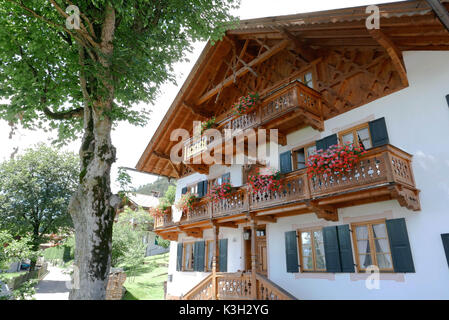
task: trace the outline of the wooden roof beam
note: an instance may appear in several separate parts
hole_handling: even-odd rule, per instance
[[[449,13],[443,4],[438,0],[425,0],[435,13],[445,28],[449,31]]]
[[[394,66],[400,77],[401,81],[404,86],[408,86],[408,80],[406,71],[405,66],[403,62],[402,55],[401,51],[399,50],[390,38],[379,29],[373,29],[368,31],[374,39],[384,48],[390,57]]]
[[[280,33],[286,38],[293,42],[295,50],[306,63],[309,63],[314,60],[317,56],[314,50],[308,47],[304,40],[296,36],[285,28],[281,28],[280,30],[279,28]]]
[[[266,51],[251,61],[245,66],[241,68],[232,75],[228,77],[212,89],[207,92],[197,100],[196,104],[199,105],[205,102],[217,94],[222,88],[230,86],[234,82],[234,78],[236,79],[241,77],[249,72],[250,72],[249,67],[253,67],[265,61],[288,46],[289,42],[288,40],[284,40],[274,45],[271,49]]]
[[[208,113],[203,112],[199,110],[198,110],[189,104],[188,104],[185,102],[183,102],[182,105],[185,109],[189,110],[192,114],[201,118],[204,120],[211,117],[212,115]]]

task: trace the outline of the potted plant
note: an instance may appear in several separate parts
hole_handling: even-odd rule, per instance
[[[240,97],[236,103],[232,106],[232,115],[235,115],[240,116],[248,113],[254,110],[255,110],[257,103],[259,99],[259,95],[256,91],[256,93],[249,93],[248,95]]]
[[[233,191],[233,187],[230,183],[226,182],[223,183],[219,185],[216,185],[212,186],[208,194],[208,199],[213,202],[218,202],[223,199],[229,198],[231,195]]]
[[[197,195],[187,192],[187,193],[181,196],[181,197],[175,205],[178,209],[184,212],[187,212],[187,210],[191,210],[192,208],[193,203],[195,203],[198,199]]]
[[[201,123],[201,134],[202,134],[207,130],[215,127],[216,122],[216,118],[214,117],[211,118]]]
[[[163,216],[169,214],[171,206],[168,203],[162,202],[156,207],[150,209],[150,213],[154,218]]]
[[[343,174],[351,171],[361,156],[362,156],[367,152],[360,146],[356,146],[350,143],[342,145],[332,145],[326,150],[318,150],[316,154],[309,157],[307,165],[307,172],[310,179],[320,174],[337,175]]]
[[[259,168],[254,175],[248,175],[248,181],[251,191],[253,194],[261,192],[278,191],[280,190],[282,185],[281,180],[281,175],[280,171],[276,171],[271,169],[260,170]]]

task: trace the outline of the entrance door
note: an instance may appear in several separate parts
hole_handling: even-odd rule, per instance
[[[257,226],[256,229],[256,271],[261,274],[267,276],[268,267],[267,264],[267,256],[266,233],[266,229],[264,225],[262,226]],[[251,271],[251,237],[250,228],[245,228],[244,232],[248,232],[249,236],[244,242],[245,256],[245,271]]]

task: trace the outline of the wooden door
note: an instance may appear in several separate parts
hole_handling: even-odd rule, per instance
[[[261,228],[257,228],[256,235],[256,264],[257,262],[256,268],[257,272],[266,276],[267,276],[268,267],[267,262],[267,249],[265,227]]]

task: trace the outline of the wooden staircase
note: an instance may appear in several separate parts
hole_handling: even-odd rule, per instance
[[[264,276],[257,273],[254,278],[251,273],[212,273],[204,279],[181,298],[184,300],[296,300],[296,298]],[[253,285],[255,278],[255,287]]]

